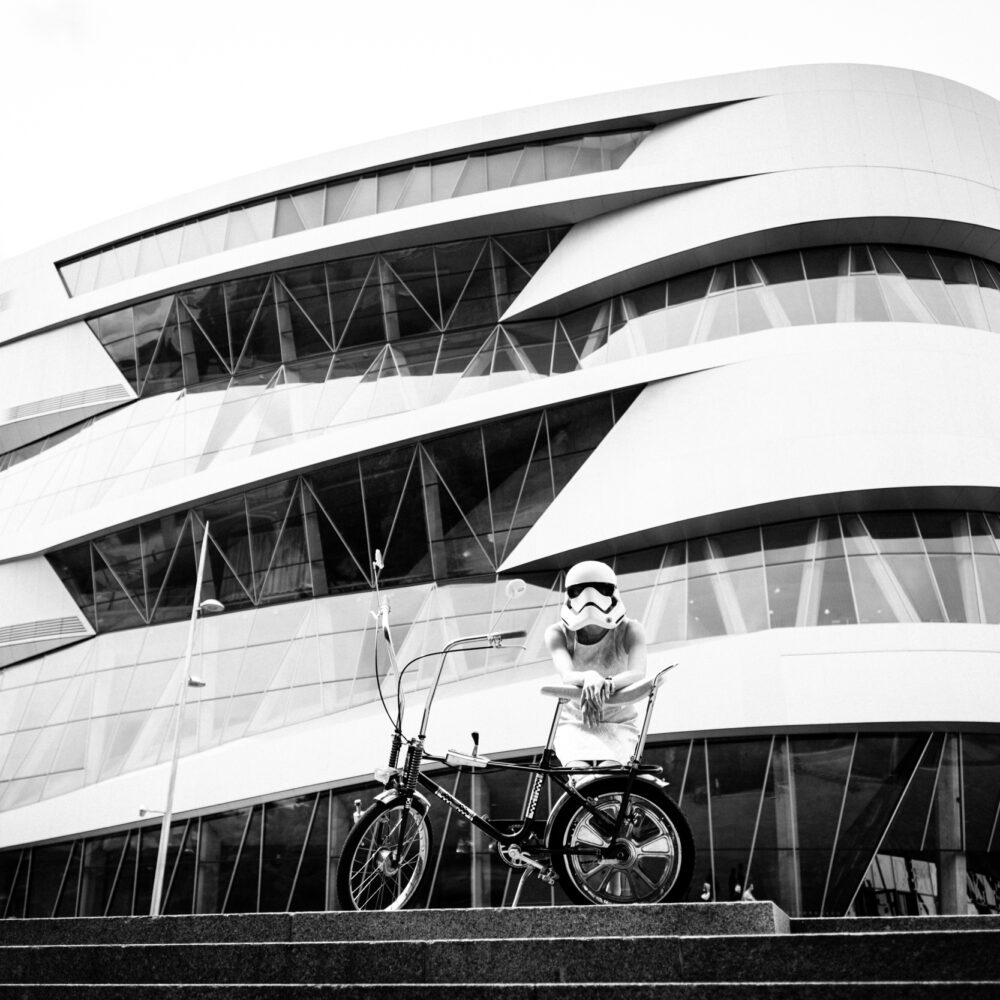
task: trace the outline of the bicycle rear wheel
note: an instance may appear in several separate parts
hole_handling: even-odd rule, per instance
[[[628,813],[614,844],[614,857],[602,857],[599,850],[610,845],[608,833],[616,820],[627,780],[617,776],[595,779],[579,789],[595,802],[601,818],[596,817],[572,797],[567,796],[550,822],[547,842],[562,886],[571,900],[578,903],[607,904],[672,902],[683,898],[689,884],[694,862],[694,842],[687,822],[679,808],[659,785],[646,781],[634,781],[629,798]]]
[[[432,850],[432,833],[426,814],[426,803],[420,800],[398,796],[387,801],[377,800],[365,811],[346,838],[337,872],[337,894],[341,908],[352,910],[396,910],[404,908],[417,894],[427,873]]]

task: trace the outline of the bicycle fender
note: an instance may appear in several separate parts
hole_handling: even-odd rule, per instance
[[[411,796],[414,807],[423,815],[426,815],[430,807],[430,802],[420,791],[414,791]],[[382,803],[390,803],[395,800],[403,797],[399,791],[394,789],[387,789],[375,797],[372,801]]]
[[[547,843],[551,825],[553,820],[558,814],[565,803],[571,796],[564,792],[551,808],[546,824],[543,840]],[[670,783],[653,775],[638,775],[634,778],[636,783],[645,782],[656,786],[661,790],[665,792]],[[585,794],[587,786],[596,781],[606,780],[607,775],[596,775],[578,786],[578,791]]]

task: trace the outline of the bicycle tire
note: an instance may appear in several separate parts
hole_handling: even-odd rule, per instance
[[[432,831],[426,815],[427,806],[419,800],[399,795],[386,800],[378,799],[364,812],[345,839],[337,872],[337,895],[341,908],[347,910],[400,910],[415,898],[427,876],[432,850]],[[398,862],[394,859],[400,826],[404,813],[407,817],[402,856]]]
[[[658,784],[644,780],[635,780],[629,799],[630,817],[617,841],[618,856],[614,859],[562,852],[588,846],[597,848],[608,844],[608,838],[600,833],[590,812],[571,796],[564,797],[550,821],[546,840],[559,881],[570,900],[577,903],[597,904],[661,903],[678,901],[686,895],[694,865],[694,841],[688,824],[681,810]],[[613,823],[627,782],[625,777],[610,776],[593,780],[580,788]]]

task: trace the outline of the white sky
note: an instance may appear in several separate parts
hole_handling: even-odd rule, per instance
[[[137,0],[0,0],[0,259],[110,217],[248,172],[365,140],[517,107],[641,85],[777,65],[823,62],[860,62],[904,66],[946,76],[1000,97],[1000,0],[821,0],[504,0],[495,4],[463,0],[174,0],[156,4]]]

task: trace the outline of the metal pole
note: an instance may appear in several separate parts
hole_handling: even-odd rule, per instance
[[[150,909],[150,916],[155,917],[160,916],[169,837],[171,824],[183,719],[191,677],[191,665],[197,620],[199,615],[204,567],[208,543],[208,522],[206,522],[197,571],[194,598],[190,620],[179,701],[176,717],[166,802],[161,826]]]

